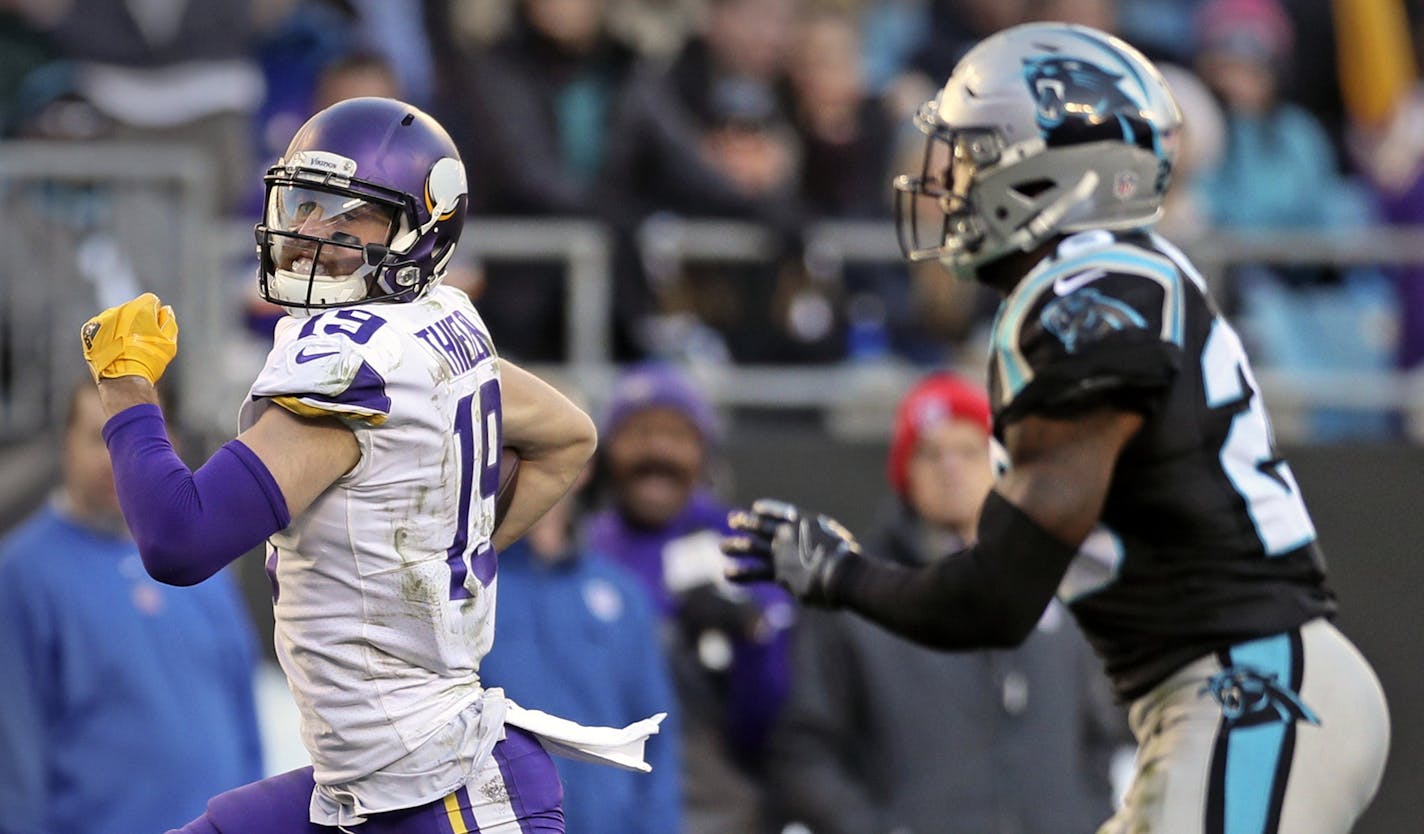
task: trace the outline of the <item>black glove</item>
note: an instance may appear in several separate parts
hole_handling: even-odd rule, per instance
[[[721,550],[732,558],[726,570],[728,578],[738,582],[774,580],[804,602],[830,607],[840,604],[833,594],[835,575],[851,559],[861,557],[860,546],[852,534],[836,521],[824,515],[808,515],[794,505],[773,499],[762,499],[755,502],[749,511],[734,511],[729,514],[729,524],[735,533],[722,539]]]

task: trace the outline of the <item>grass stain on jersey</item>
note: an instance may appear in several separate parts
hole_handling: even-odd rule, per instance
[[[403,600],[425,606],[441,604],[449,593],[448,582],[441,582],[427,575],[418,567],[403,572],[400,584],[400,595]]]

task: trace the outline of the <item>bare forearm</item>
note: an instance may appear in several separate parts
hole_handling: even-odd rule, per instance
[[[1058,472],[1011,473],[1005,475],[996,486],[996,490],[1007,500],[1061,540],[1076,546],[1084,541],[1101,515],[1107,485],[1105,476],[1100,483],[1085,483],[1082,478],[1060,477]]]
[[[107,417],[112,417],[122,411],[135,405],[146,404],[158,405],[159,401],[156,390],[153,385],[140,376],[124,376],[115,378],[103,379],[98,382],[98,392]]]
[[[492,544],[497,551],[506,548],[520,537],[551,507],[567,492],[592,453],[592,443],[586,447],[580,446],[571,447],[558,454],[536,460],[523,459],[517,476],[518,480],[512,500],[492,538]]]
[[[1103,411],[1072,420],[1053,420],[1031,417],[1011,426],[1005,435],[1013,465],[998,482],[995,490],[1057,539],[1076,547],[1084,541],[1102,515],[1118,455],[1143,424],[1140,415],[1117,411]]]

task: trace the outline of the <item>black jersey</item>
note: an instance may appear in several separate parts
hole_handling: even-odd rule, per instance
[[[1071,236],[1021,281],[1001,306],[994,327],[989,377],[997,435],[1023,415],[1064,416],[1107,405],[1142,412],[1146,421],[1116,463],[1102,517],[1058,589],[1101,656],[1120,696],[1138,697],[1187,662],[1223,646],[1285,630],[1334,611],[1313,526],[1289,467],[1274,449],[1270,425],[1239,337],[1218,312],[1200,277],[1181,253],[1156,235],[1091,232]]]

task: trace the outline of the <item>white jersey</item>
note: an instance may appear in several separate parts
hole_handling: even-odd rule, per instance
[[[435,736],[482,695],[478,664],[493,642],[496,592],[496,557],[490,545],[501,443],[499,363],[486,328],[464,293],[438,287],[412,304],[372,304],[329,310],[307,319],[286,318],[277,327],[275,344],[239,415],[244,430],[273,402],[302,415],[335,415],[353,430],[361,451],[360,462],[271,540],[268,572],[273,576],[276,650],[301,713],[303,740],[312,757],[318,786],[355,783],[400,759]]]

